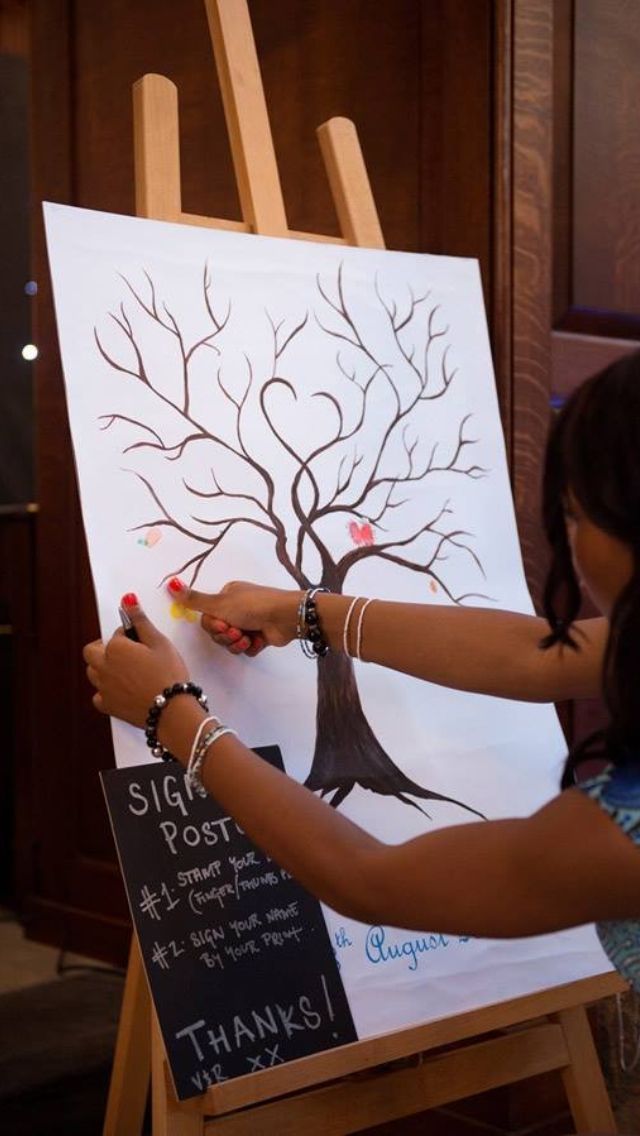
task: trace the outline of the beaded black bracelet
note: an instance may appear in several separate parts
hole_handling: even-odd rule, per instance
[[[200,705],[207,711],[209,706],[201,688],[192,682],[182,682],[163,689],[162,693],[155,697],[148,712],[145,725],[146,744],[151,750],[152,755],[165,761],[173,761],[177,760],[166,748],[159,743],[157,735],[158,721],[163,710],[172,698],[180,694],[188,694],[196,698]]]
[[[302,600],[300,609],[298,634],[303,652],[308,658],[316,658],[326,656],[329,650],[329,646],[322,633],[315,600],[315,596],[319,593],[329,593],[329,588],[319,586],[308,590]]]

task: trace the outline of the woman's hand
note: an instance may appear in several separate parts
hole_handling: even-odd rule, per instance
[[[87,667],[87,677],[96,689],[93,699],[94,706],[101,712],[121,719],[139,727],[144,727],[153,698],[166,687],[178,682],[188,681],[189,677],[184,661],[168,639],[157,630],[140,608],[134,596],[130,594],[122,601],[138,635],[140,642],[132,642],[120,628],[105,645],[101,639],[84,646],[83,657]]]
[[[214,642],[229,649],[231,653],[255,656],[266,646],[284,646],[296,637],[298,608],[303,592],[278,589],[241,581],[227,583],[218,594],[208,594],[189,589],[179,578],[173,578],[168,585],[172,597],[185,607],[202,613],[201,625]]]

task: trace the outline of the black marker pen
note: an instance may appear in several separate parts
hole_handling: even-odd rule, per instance
[[[131,640],[136,642],[140,641],[137,631],[133,625],[130,617],[126,611],[122,606],[119,606],[119,613],[125,636]]]

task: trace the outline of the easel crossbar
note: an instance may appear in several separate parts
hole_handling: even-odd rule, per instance
[[[365,1080],[344,1079],[331,1085],[215,1119],[214,1124],[205,1124],[205,1132],[212,1136],[253,1136],[257,1131],[263,1136],[297,1136],[301,1131],[307,1136],[338,1136],[357,1131],[366,1125],[375,1125],[436,1107],[535,1075],[566,1067],[570,1061],[562,1027],[548,1023],[500,1037],[461,1046],[453,1051],[422,1059],[408,1067],[386,1072],[371,1071]]]

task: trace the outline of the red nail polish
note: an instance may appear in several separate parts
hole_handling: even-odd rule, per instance
[[[185,584],[177,577],[173,577],[168,583],[168,588],[172,593],[176,594],[180,594],[187,590]]]
[[[122,598],[122,605],[126,607],[138,606],[139,601],[135,593],[126,593]]]

